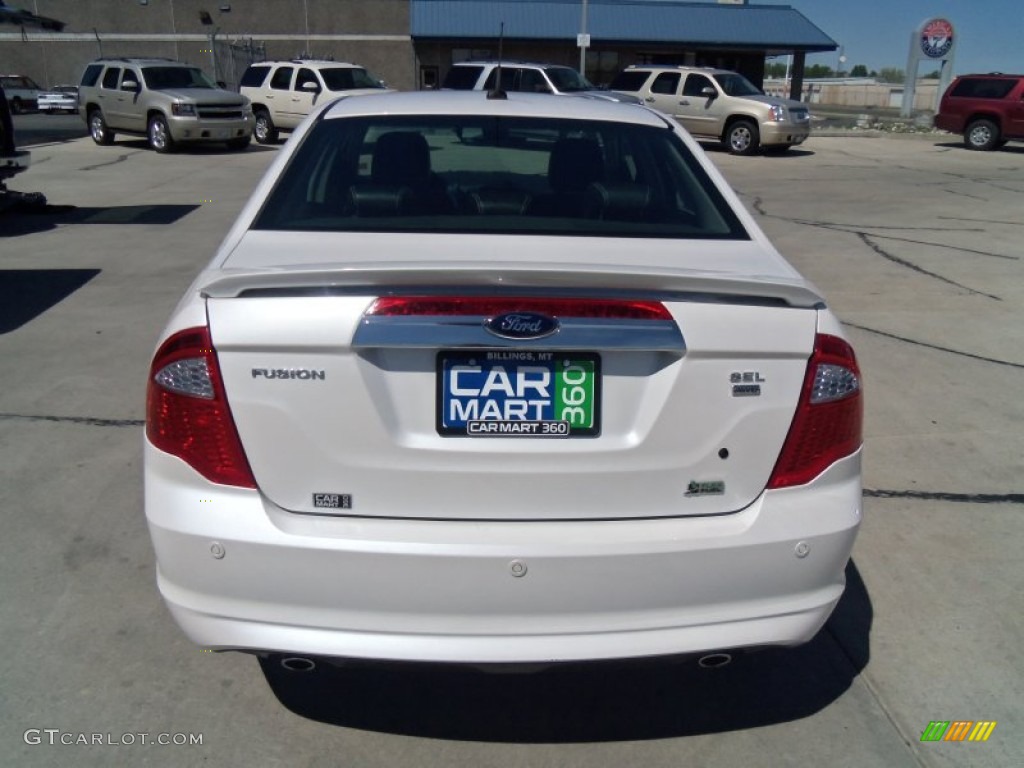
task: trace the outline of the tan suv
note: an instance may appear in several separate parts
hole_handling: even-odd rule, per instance
[[[726,70],[680,66],[631,66],[619,74],[610,85],[611,90],[636,96],[654,108],[675,118],[696,138],[719,140],[728,151],[740,155],[749,155],[761,148],[771,151],[783,151],[806,140],[810,133],[810,115],[807,105],[802,102],[767,96],[740,74]]]
[[[258,143],[267,144],[276,142],[280,131],[292,131],[317,106],[327,99],[348,96],[385,93],[390,91],[383,82],[359,65],[342,62],[297,59],[288,61],[260,62],[250,65],[240,81],[240,92],[251,100],[255,117],[255,136]]]
[[[94,141],[101,145],[110,145],[117,133],[144,135],[153,149],[162,153],[172,152],[182,142],[225,142],[230,149],[242,150],[250,143],[253,126],[253,115],[248,99],[218,86],[198,67],[167,59],[105,58],[95,60],[86,67],[79,88],[79,110]]]

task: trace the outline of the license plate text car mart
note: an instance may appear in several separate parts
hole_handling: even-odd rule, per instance
[[[600,357],[595,353],[519,350],[463,350],[438,352],[437,429],[442,436],[519,437],[566,437],[597,436],[600,432]]]

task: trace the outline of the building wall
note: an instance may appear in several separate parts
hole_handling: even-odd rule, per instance
[[[872,80],[839,82],[817,81],[806,81],[801,100],[809,103],[843,107],[886,108],[896,108],[901,107],[904,89],[902,84],[879,83]],[[932,79],[919,79],[917,82],[913,110],[918,111],[935,111],[937,104],[939,81]],[[788,85],[782,80],[769,80],[764,83],[764,90],[771,95],[788,95]]]

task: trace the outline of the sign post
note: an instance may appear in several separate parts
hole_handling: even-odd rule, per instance
[[[940,62],[940,77],[936,97],[935,111],[937,111],[939,99],[952,80],[952,67],[955,51],[956,38],[953,25],[945,18],[930,18],[921,23],[911,36],[904,87],[901,117],[907,118],[911,117],[916,93],[916,83],[920,61]]]
[[[588,0],[582,0],[582,8],[580,32],[577,36],[577,45],[580,50],[580,63],[579,70],[581,75],[585,77],[586,73],[585,69],[586,65],[586,50],[590,45],[590,36],[587,32],[587,22]]]

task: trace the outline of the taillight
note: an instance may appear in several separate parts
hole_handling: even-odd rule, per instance
[[[637,320],[672,320],[671,315],[661,302],[617,299],[526,297],[460,296],[392,296],[377,299],[366,312],[366,316],[423,316],[436,315],[467,316],[495,316],[506,312],[523,311],[539,312],[555,317],[591,318]]]
[[[815,338],[815,348],[808,364],[798,406],[783,448],[767,486],[772,489],[801,485],[810,481],[836,461],[857,451],[862,443],[863,400],[860,373],[853,350],[847,342],[835,336],[820,334]]]
[[[213,350],[208,327],[195,327],[175,333],[161,345],[152,362],[147,391],[147,415],[146,432],[149,440],[157,448],[182,459],[207,479],[216,483],[255,489],[256,484],[239,439],[225,395],[216,355]]]

